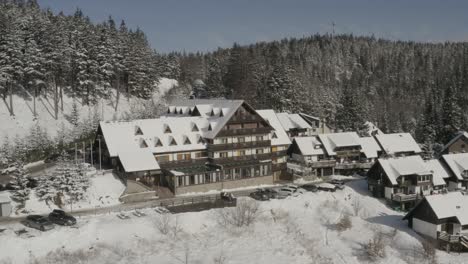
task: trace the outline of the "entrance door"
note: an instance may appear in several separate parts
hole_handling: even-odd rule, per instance
[[[447,233],[449,234],[453,234],[453,224],[451,223],[447,223],[446,227],[447,225]]]

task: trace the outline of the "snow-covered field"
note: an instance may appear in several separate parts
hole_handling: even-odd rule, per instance
[[[125,186],[112,172],[108,172],[102,175],[91,172],[90,175],[90,185],[84,194],[85,199],[78,202],[70,203],[69,199],[64,198],[64,209],[68,211],[83,209],[92,209],[112,206],[115,205],[120,204],[119,198],[125,190]],[[26,202],[24,210],[20,210],[17,214],[13,212],[11,216],[22,216],[26,214],[47,214],[52,210],[58,208],[53,202],[46,203],[38,198],[33,190],[30,194],[29,198]],[[14,208],[18,205],[14,204]],[[15,212],[16,208],[12,211]]]
[[[0,145],[7,135],[11,141],[17,134],[21,137],[28,133],[30,128],[35,122],[33,114],[33,103],[32,99],[29,101],[15,95],[13,95],[13,102],[15,117],[11,116],[4,102],[0,100]],[[50,137],[55,137],[57,132],[61,128],[62,122],[67,128],[70,124],[66,121],[65,116],[71,114],[72,108],[73,98],[64,94],[64,112],[59,114],[58,120],[55,120],[53,107],[52,98],[39,97],[36,102],[37,120],[42,128],[46,129]],[[128,113],[134,107],[140,105],[144,100],[133,97],[129,98],[121,96],[118,103],[117,113],[114,108],[115,102],[115,98],[107,100],[101,100],[96,106],[89,106],[78,104],[78,108],[81,118],[89,117],[95,110],[102,116],[104,120],[111,120],[115,118],[120,118],[124,113]],[[158,86],[153,97],[156,102],[173,87],[178,85],[177,81],[172,79],[161,78]]]
[[[377,259],[375,263],[428,263],[421,245],[420,238],[401,221],[402,215],[388,208],[379,200],[368,196],[364,180],[352,182],[343,191],[334,193],[307,193],[296,197],[259,203],[259,215],[253,225],[240,227],[224,226],[218,222],[220,212],[231,209],[215,209],[201,212],[170,215],[169,233],[161,232],[161,220],[166,219],[150,209],[144,210],[148,215],[140,218],[133,216],[125,221],[117,218],[115,214],[82,217],[78,219],[78,228],[57,227],[53,231],[44,232],[28,229],[28,233],[18,236],[13,232],[24,227],[19,224],[10,224],[3,227],[8,229],[0,234],[0,258],[5,263],[24,263],[34,259],[39,263],[229,263],[268,263],[273,264],[296,263],[365,263],[369,261],[363,248],[377,233],[381,233],[385,244],[385,257]],[[466,263],[466,256],[462,254],[447,254],[442,251],[437,251],[438,263]],[[348,229],[339,231],[336,225],[345,213],[350,215],[351,225]],[[239,200],[250,200],[250,198],[242,198]]]

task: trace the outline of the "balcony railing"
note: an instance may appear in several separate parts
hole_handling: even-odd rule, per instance
[[[230,118],[229,123],[235,123],[252,122],[260,122],[262,121],[261,117],[260,117],[256,115],[235,115]]]
[[[371,162],[356,162],[354,163],[336,163],[335,169],[367,169],[371,167],[375,163]]]
[[[264,154],[257,154],[251,155],[239,156],[220,158],[212,158],[210,159],[213,163],[218,164],[224,164],[237,162],[242,161],[247,161],[266,160],[270,160],[271,158],[271,153],[266,153]]]
[[[331,167],[335,167],[336,163],[336,161],[334,160],[323,160],[319,161],[314,161],[310,163],[308,163],[308,166],[312,168],[316,168]]]
[[[219,144],[208,144],[207,148],[209,152],[210,151],[221,151],[225,150],[242,149],[248,148],[265,147],[270,147],[271,145],[271,141],[269,140],[265,140],[263,141],[259,141],[245,142],[239,143]]]
[[[420,194],[411,194],[397,193],[392,195],[392,200],[395,201],[400,202],[413,201],[418,200],[422,198]]]
[[[186,160],[166,161],[160,161],[158,162],[163,169],[169,169],[188,166],[204,165],[207,161],[208,163],[208,158],[204,157],[205,158],[201,158]]]
[[[343,150],[345,151],[336,151],[336,156],[360,156],[361,153],[360,150],[345,150],[347,151]]]
[[[262,128],[247,128],[239,129],[225,130],[221,130],[218,134],[217,136],[221,137],[224,136],[229,136],[246,135],[265,134],[266,134],[270,133],[271,129],[269,128],[264,127]]]
[[[283,150],[281,151],[276,151],[271,153],[273,157],[276,157],[287,156],[287,150]]]

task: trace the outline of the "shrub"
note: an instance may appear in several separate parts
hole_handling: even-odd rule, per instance
[[[377,261],[380,258],[384,258],[386,254],[385,249],[384,235],[382,231],[377,231],[374,235],[372,239],[364,246],[364,250],[369,259],[373,261]]]
[[[238,202],[236,208],[225,208],[217,211],[217,220],[219,224],[226,227],[229,226],[235,226],[237,227],[248,226],[253,223],[256,219],[258,215],[258,205],[256,201],[250,200],[242,200]]]
[[[352,223],[349,215],[348,214],[344,214],[340,219],[336,225],[336,229],[340,232],[344,231],[351,228],[352,227]]]

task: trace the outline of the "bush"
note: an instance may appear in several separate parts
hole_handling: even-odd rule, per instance
[[[256,219],[258,215],[258,203],[252,200],[242,200],[238,202],[236,208],[225,208],[217,211],[217,220],[219,224],[226,227],[229,226],[235,226],[237,227],[248,226],[253,223]]]
[[[351,228],[352,227],[352,223],[349,215],[348,214],[344,214],[340,219],[336,225],[336,229],[340,232],[344,231]]]
[[[383,232],[379,231],[375,233],[373,239],[368,242],[364,247],[364,251],[371,261],[376,261],[380,258],[384,258],[386,254],[385,249],[384,235]]]
[[[428,264],[437,264],[438,262],[436,253],[436,249],[433,244],[429,241],[423,241],[422,244],[423,249],[424,253],[424,257],[427,261]]]

